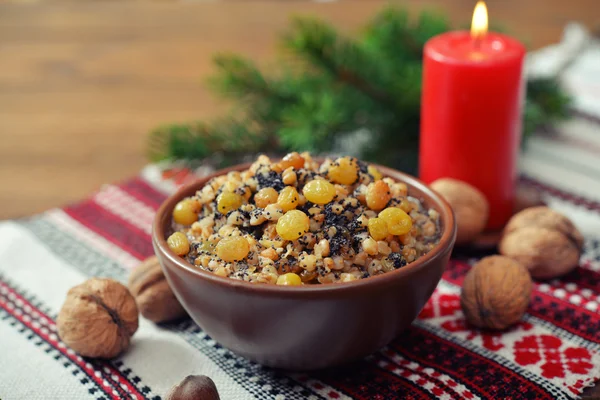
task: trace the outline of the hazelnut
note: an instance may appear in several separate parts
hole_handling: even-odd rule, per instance
[[[477,189],[469,184],[458,180],[447,178],[443,178],[435,181],[430,186],[447,200],[451,206],[455,214],[457,229],[456,244],[465,244],[474,240],[484,229],[488,220],[489,210],[489,205],[487,200],[483,194]]]
[[[166,400],[220,400],[220,398],[216,386],[210,377],[202,375],[189,375],[181,382],[171,388],[165,397]]]
[[[539,279],[547,279],[557,277],[567,273],[577,266],[583,246],[584,238],[571,221],[561,214],[547,207],[534,207],[522,211],[512,217],[506,226],[499,247],[499,252],[518,261],[528,268],[532,276]]]
[[[58,333],[63,342],[82,356],[106,358],[115,357],[128,347],[132,336],[138,328],[138,310],[134,299],[124,285],[111,279],[92,278],[70,289],[57,318]]]
[[[461,307],[468,322],[477,327],[502,330],[506,328],[520,320],[529,305],[532,289],[532,281],[527,269],[522,265],[511,258],[495,255],[484,258],[474,265],[465,277],[461,294]]]
[[[135,268],[131,272],[128,283],[129,289],[134,297],[141,314],[146,318],[157,323],[175,320],[183,317],[187,315],[185,311],[175,296],[168,283],[156,256],[153,256],[148,258]]]

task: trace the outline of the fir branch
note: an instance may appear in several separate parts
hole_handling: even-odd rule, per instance
[[[217,121],[211,125],[201,122],[186,124],[177,124],[160,127],[151,132],[148,144],[148,156],[153,161],[159,161],[170,159],[192,160],[205,158],[218,153],[231,155],[265,151],[273,141],[273,137],[266,135],[259,131],[255,131],[250,128],[246,121],[237,121],[230,118]]]
[[[421,47],[416,44],[414,40],[406,34],[409,27],[409,18],[407,10],[392,7],[388,7],[374,17],[373,21],[367,25],[364,35],[363,43],[373,49],[395,58],[400,58],[404,62],[408,58],[412,58],[419,61],[421,57]],[[398,45],[400,40],[403,45]]]
[[[218,70],[218,74],[208,79],[209,88],[225,97],[236,99],[248,97],[256,97],[265,98],[278,97],[283,100],[280,95],[272,90],[271,85],[252,61],[233,54],[219,54],[214,57],[213,61]]]
[[[321,21],[308,18],[299,18],[294,21],[292,31],[284,36],[283,45],[299,57],[306,59],[314,66],[319,67],[324,72],[328,73],[343,83],[350,85],[366,95],[384,104],[393,102],[388,93],[374,86],[356,70],[348,67],[349,65],[358,66],[365,66],[373,62],[355,43],[339,36],[332,27]]]
[[[524,109],[523,132],[524,137],[527,138],[537,130],[543,128],[550,126],[568,118],[571,104],[573,99],[563,91],[558,81],[554,78],[532,78],[527,83],[527,96]],[[522,142],[526,145],[526,139]]]
[[[286,109],[282,115],[282,125],[278,132],[282,145],[288,150],[304,150],[316,152],[327,151],[335,134],[343,130],[349,119],[345,112],[349,108],[341,106],[340,97],[329,91],[322,91],[317,93],[306,92],[301,95],[298,103]],[[311,114],[311,118],[306,117]]]
[[[147,153],[150,160],[154,162],[166,159],[200,159],[205,157],[210,153],[209,148],[210,136],[206,134],[206,124],[201,122],[186,124],[175,124],[167,125],[154,129],[149,136]]]
[[[569,107],[572,102],[572,98],[562,90],[558,80],[554,78],[534,78],[527,81],[527,98],[541,106],[547,117],[551,119],[550,122],[567,118]]]
[[[311,18],[296,19],[283,39],[284,48],[294,56],[285,60],[279,74],[265,75],[252,61],[236,55],[219,55],[214,59],[218,72],[210,81],[210,87],[216,93],[235,102],[231,115],[237,116],[218,119],[210,123],[177,124],[160,128],[151,133],[149,143],[150,159],[200,159],[218,154],[222,162],[233,162],[246,153],[309,150],[320,152],[333,152],[337,143],[357,132],[370,132],[370,145],[355,149],[360,157],[409,171],[415,172],[418,146],[423,45],[430,38],[451,28],[446,19],[438,14],[422,13],[413,21],[405,10],[389,7],[378,14],[366,28],[363,35],[357,38],[344,37],[328,24]],[[568,117],[571,100],[561,89],[556,79],[535,79],[528,82],[528,92],[523,115],[524,137],[528,136],[537,129]]]
[[[424,44],[430,38],[451,29],[445,17],[436,13],[422,12],[415,23],[411,22],[407,10],[394,7],[387,7],[379,13],[367,27],[363,41],[366,45],[376,49],[388,59],[397,59],[403,62],[421,62]]]
[[[417,23],[413,30],[411,31],[411,35],[421,48],[423,48],[429,39],[452,29],[446,17],[436,12],[424,11],[419,15]]]

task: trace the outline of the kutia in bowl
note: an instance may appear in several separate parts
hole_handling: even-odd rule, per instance
[[[153,227],[153,245],[170,285],[188,314],[216,341],[247,358],[274,367],[309,370],[340,364],[366,355],[385,345],[410,325],[432,293],[440,279],[454,244],[456,228],[452,211],[444,200],[416,179],[391,169],[364,163],[349,157],[320,161],[314,160],[307,154],[293,153],[277,163],[261,156],[256,162],[225,169],[185,187],[165,201],[157,213]]]
[[[409,195],[407,184],[382,176],[376,167],[348,157],[316,162],[307,154],[292,153],[279,162],[273,163],[263,155],[244,172],[234,171],[214,178],[192,196],[179,200],[173,211],[173,233],[166,239],[170,249],[197,267],[220,276],[252,282],[291,285],[351,282],[398,269],[424,255],[434,247],[440,237],[439,214],[435,209],[424,207],[419,199]]]

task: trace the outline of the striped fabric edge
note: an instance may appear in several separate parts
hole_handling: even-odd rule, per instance
[[[60,230],[65,232],[73,236],[77,236],[81,243],[91,249],[95,249],[99,252],[106,255],[115,262],[116,266],[122,266],[126,269],[131,269],[138,265],[141,260],[124,251],[119,247],[92,231],[87,229],[78,222],[70,217],[61,209],[54,209],[45,213],[46,220],[54,225]]]
[[[58,214],[62,219],[68,218],[72,218],[73,213],[60,213],[58,210],[51,213],[49,218],[38,218],[32,219],[23,224],[44,243],[48,243],[51,250],[61,257],[67,255],[65,260],[78,268],[80,272],[95,271],[94,275],[107,276],[122,280],[125,279],[120,271],[104,271],[97,267],[105,264],[93,261],[87,263],[86,260],[97,258],[98,254],[95,250],[82,244],[77,240],[71,240],[65,232],[61,232],[59,228],[52,229],[52,221],[56,220]],[[315,396],[321,393],[325,394],[330,398],[348,398],[342,393],[320,381],[315,387],[309,387]],[[72,233],[76,234],[79,231],[84,231],[88,228],[82,224],[78,224],[76,220],[69,224]],[[276,385],[268,384],[274,388],[273,396],[286,392],[287,386],[283,384]],[[220,358],[209,353],[205,353],[215,362],[219,362]],[[84,257],[78,257],[77,254],[81,255],[85,252],[90,253]],[[235,380],[244,386],[245,380]],[[290,392],[285,395],[293,399]],[[413,384],[415,383],[407,379],[407,383]],[[115,257],[115,250],[110,253]],[[252,390],[252,386],[248,386],[248,390]],[[61,225],[65,225],[64,220]],[[132,231],[132,235],[136,233]],[[102,238],[103,241],[107,239]]]
[[[584,110],[573,109],[571,112],[574,117],[583,119],[590,122],[600,126],[600,114],[596,114],[587,112]]]
[[[528,186],[538,189],[546,194],[568,202],[574,205],[590,211],[600,213],[600,202],[585,196],[566,191],[557,187],[554,185],[540,181],[532,176],[527,174],[521,174],[521,182]]]
[[[182,329],[177,325],[164,325],[165,328],[180,335],[194,348],[199,350],[228,373],[231,378],[247,390],[257,399],[269,399],[283,393],[287,399],[300,400],[312,395],[315,399],[324,399],[318,392],[305,389],[299,392],[290,389],[284,384],[278,382],[278,376],[270,377],[263,371],[258,372],[262,367],[224,349],[193,324],[195,335],[186,324]],[[71,266],[87,276],[94,276],[109,277],[125,283],[128,273],[106,254],[102,254],[79,241],[79,236],[76,231],[69,233],[63,231],[44,215],[26,220],[20,221],[19,225],[26,229],[34,235],[39,238],[40,242],[45,243],[48,249]],[[222,361],[224,351],[227,355],[227,359],[232,360],[240,365],[241,372],[233,369]],[[262,388],[266,385],[271,385],[272,396]],[[77,231],[86,230],[85,226],[78,226]],[[329,391],[336,391],[333,387]],[[258,376],[258,380],[252,381]],[[74,232],[75,236],[71,236]]]
[[[143,227],[138,226],[137,228],[142,231],[147,231],[143,233],[145,233],[148,231],[142,228]],[[82,225],[79,227],[84,230],[88,229],[88,228]],[[81,237],[74,232],[69,232],[76,235],[78,239]],[[128,221],[133,224],[139,223],[139,221],[137,222]],[[51,224],[53,224],[53,222],[51,221],[45,221]],[[115,244],[115,247],[119,248],[120,246],[117,244]],[[151,185],[150,181],[146,183],[149,185]],[[122,197],[122,193],[118,193],[120,194],[118,195]],[[145,219],[146,223],[147,223],[148,219]],[[138,201],[142,201],[138,198],[137,199]],[[59,231],[61,230],[57,228],[56,230]],[[92,251],[94,251],[91,249],[87,249]],[[86,272],[86,274],[89,274],[89,272]],[[148,215],[146,212],[146,216]],[[86,268],[82,268],[82,270],[84,269]],[[74,221],[78,222],[77,220]],[[96,235],[100,236],[99,234]]]
[[[23,290],[12,285],[6,276],[0,274],[0,308],[16,323],[20,324],[22,333],[28,332],[27,338],[34,341],[34,343],[70,371],[76,376],[81,375],[80,383],[87,386],[90,395],[95,395],[97,399],[121,399],[125,398],[158,400],[160,397],[153,394],[149,386],[141,384],[139,377],[130,374],[124,375],[121,370],[127,367],[117,360],[113,362],[87,359],[78,355],[64,344],[58,336],[54,318],[50,316],[47,308],[32,296],[28,294]]]
[[[469,399],[481,399],[476,395],[464,385],[457,383],[457,381],[448,375],[441,373],[430,367],[426,367],[418,363],[405,358],[390,348],[386,348],[370,357],[381,367],[389,371],[410,381],[426,390],[434,397],[440,399],[452,399],[456,398]]]

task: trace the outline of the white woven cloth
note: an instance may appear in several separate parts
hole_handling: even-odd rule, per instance
[[[553,134],[539,135],[532,139],[526,153],[522,157],[521,169],[524,173],[552,184],[559,185],[570,191],[597,199],[600,194],[600,40],[591,36],[585,28],[578,24],[569,24],[566,29],[561,42],[538,51],[529,55],[527,61],[528,73],[533,76],[559,76],[563,85],[573,97],[576,113],[574,118],[560,125]]]
[[[111,277],[125,282],[129,270],[151,252],[149,236],[153,211],[160,199],[157,192],[170,193],[174,188],[173,182],[162,180],[157,166],[148,166],[138,180],[118,186],[108,185],[86,202],[63,209],[52,210],[29,220],[0,222],[0,400],[99,399],[158,399],[175,383],[190,374],[206,374],[215,381],[222,399],[365,399],[387,390],[401,398],[439,397],[444,398],[487,398],[474,377],[443,369],[443,360],[435,365],[397,349],[387,349],[362,362],[359,374],[346,381],[335,375],[311,375],[284,373],[266,369],[235,356],[208,337],[193,322],[187,321],[174,325],[158,326],[143,319],[128,352],[112,362],[83,359],[62,344],[57,336],[54,321],[69,288],[92,276]],[[600,45],[576,24],[567,29],[563,43],[530,55],[530,73],[541,74],[559,71],[564,82],[576,98],[577,117],[558,128],[557,133],[535,136],[521,162],[521,170],[528,179],[543,187],[550,204],[573,219],[589,240],[582,270],[600,271],[600,210],[593,211],[600,201],[600,114]],[[592,367],[582,368],[573,360],[565,377],[544,378],[544,364],[520,367],[509,346],[495,354],[464,331],[455,333],[443,330],[442,318],[420,319],[415,328],[425,337],[437,337],[465,350],[464,355],[475,355],[478,363],[484,358],[515,382],[512,386],[530,383],[532,392],[542,391],[538,398],[572,398],[599,377],[599,339],[584,334],[573,334],[532,314],[526,318],[532,332],[550,332],[558,337],[565,354],[571,354],[577,349],[589,349]],[[599,313],[600,293],[572,283],[552,282],[537,289],[557,301],[566,299],[592,313]],[[443,288],[454,287],[447,281],[435,296],[444,296]],[[506,346],[518,345],[518,338],[506,341]],[[502,382],[487,381],[487,387],[496,383],[501,386]],[[381,398],[396,397],[383,394]]]

